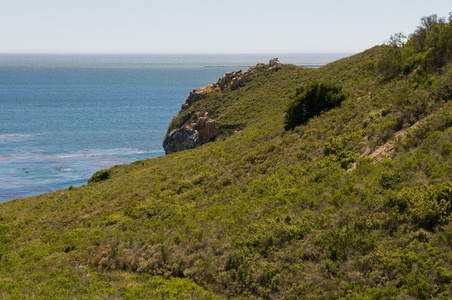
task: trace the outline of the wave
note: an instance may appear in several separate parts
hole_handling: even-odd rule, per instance
[[[113,148],[111,149],[88,149],[75,152],[71,153],[66,153],[58,155],[54,155],[44,156],[42,160],[49,161],[60,161],[78,159],[95,159],[105,157],[118,157],[116,158],[124,157],[130,155],[156,154],[164,151],[161,150],[146,150],[135,148]]]
[[[21,134],[15,133],[17,134],[2,134],[1,133],[0,138],[4,138],[21,137],[31,137],[39,135],[41,135],[41,133],[29,134]]]

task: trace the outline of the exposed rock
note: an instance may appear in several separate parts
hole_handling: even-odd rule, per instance
[[[255,66],[250,68],[245,71],[239,70],[227,73],[216,82],[210,85],[192,90],[187,98],[181,107],[179,128],[174,129],[168,133],[164,141],[163,145],[166,154],[189,149],[195,148],[201,145],[216,139],[220,132],[219,126],[216,121],[208,117],[207,113],[193,112],[184,112],[196,102],[202,99],[205,94],[214,91],[220,92],[233,91],[245,86],[246,82],[257,76],[260,72],[266,72],[280,69],[284,65],[279,62],[278,58],[274,58],[269,61],[268,66],[260,63]]]
[[[278,58],[277,57],[272,59],[269,62],[269,69],[268,67],[267,71],[271,71],[276,70],[282,68],[283,64],[279,62]]]
[[[374,160],[374,164],[378,164],[386,157],[392,157],[394,154],[396,145],[404,141],[407,135],[407,130],[412,130],[416,129],[419,125],[421,121],[418,121],[410,127],[407,127],[395,133],[392,139],[387,142],[373,151],[368,147],[365,150],[359,157],[357,161],[353,163],[347,171],[350,172],[354,170],[357,166],[358,160],[366,156]],[[365,138],[367,143],[367,136],[366,138]]]
[[[365,150],[359,157],[349,168],[346,172],[350,172],[354,170],[357,166],[359,159],[366,157],[372,158],[374,162],[374,164],[378,164],[380,162],[386,157],[392,157],[394,153],[396,142],[395,140],[390,140],[383,145],[379,147],[372,152],[370,148],[368,146]],[[395,136],[399,136],[400,135],[404,136],[404,131],[400,131],[395,134]],[[365,139],[367,142],[367,137]]]
[[[184,125],[180,128],[172,130],[167,136],[163,145],[166,155],[171,153],[188,149],[192,149],[197,147],[201,145],[214,140],[218,135],[220,131],[217,123],[212,119],[207,116],[207,112],[203,116],[199,117],[193,122],[189,124]]]
[[[231,91],[233,91],[245,85],[244,80],[240,77],[236,78],[235,77],[232,81],[232,83],[230,87]]]
[[[182,105],[181,109],[182,111],[187,109],[194,103],[200,100],[205,93],[212,91],[219,91],[223,92],[227,90],[235,90],[245,85],[244,80],[240,77],[245,73],[239,69],[238,71],[228,72],[215,83],[210,85],[208,85],[202,88],[198,88],[191,91],[189,95],[185,101]]]
[[[208,142],[216,138],[218,135],[220,131],[218,126],[216,122],[213,120],[207,117],[202,117],[197,120],[196,127],[198,130],[198,135],[199,141],[204,142],[202,143]]]
[[[205,93],[212,91],[221,91],[223,92],[229,90],[234,91],[241,87],[245,86],[246,81],[242,78],[246,76],[248,80],[256,76],[259,72],[265,65],[262,63],[260,63],[255,66],[250,68],[245,71],[239,70],[226,73],[223,77],[219,78],[218,82],[206,86],[201,88],[197,88],[191,91],[189,95],[185,101],[182,105],[181,109],[182,111],[187,109],[194,103],[200,100]],[[277,70],[282,68],[283,64],[279,62],[278,58],[274,58],[269,61],[268,67],[266,71],[270,71]]]
[[[182,105],[181,110],[184,110],[190,107],[194,102],[199,101],[202,97],[202,96],[206,91],[206,87],[202,87],[204,88],[197,88],[191,91],[189,95],[185,101]]]
[[[244,82],[241,76],[243,74],[242,70],[238,70],[238,71],[229,72],[225,74],[222,78],[220,78],[216,84],[217,85],[218,85],[221,91],[224,91],[228,89],[232,90],[236,90],[238,88],[242,86],[244,86]]]
[[[169,154],[175,152],[181,151],[187,149],[195,148],[196,142],[198,139],[198,132],[193,127],[185,126],[184,127],[177,129],[172,130],[168,135],[163,146],[165,150],[165,154]]]

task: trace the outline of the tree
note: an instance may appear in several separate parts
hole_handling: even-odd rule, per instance
[[[405,45],[407,38],[402,32],[401,32],[391,35],[391,36],[387,44],[390,46],[396,47],[397,48],[402,47]]]
[[[429,16],[425,16],[421,18],[421,24],[420,28],[428,31],[432,31],[435,25],[441,22],[441,21],[444,22],[444,20],[442,19],[438,19],[438,16],[435,14],[433,14]]]
[[[429,16],[425,16],[421,18],[421,24],[410,37],[413,46],[416,52],[422,52],[427,48],[432,47],[428,38],[428,33],[433,31],[436,25],[442,25],[446,24],[444,18],[438,18],[437,14],[433,14]]]

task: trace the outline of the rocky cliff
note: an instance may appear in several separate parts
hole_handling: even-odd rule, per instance
[[[217,120],[210,118],[208,112],[202,111],[194,111],[188,112],[192,105],[204,98],[207,93],[233,91],[243,87],[250,80],[256,76],[261,72],[268,72],[275,71],[281,68],[283,64],[279,62],[278,58],[272,58],[267,65],[260,63],[244,71],[240,70],[227,73],[216,82],[210,85],[192,90],[182,106],[176,120],[180,120],[177,125],[171,124],[176,128],[170,128],[164,140],[163,145],[166,154],[189,149],[195,148],[208,142],[214,141],[221,132],[221,127]]]

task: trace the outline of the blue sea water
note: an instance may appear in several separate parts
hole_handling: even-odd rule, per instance
[[[275,56],[270,54],[252,55],[43,55],[0,54],[0,202],[31,196],[59,189],[86,184],[89,177],[96,171],[116,165],[164,155],[162,143],[168,125],[192,89],[215,82],[227,72],[239,69],[244,70],[260,62],[266,62]],[[348,54],[279,54],[280,62],[313,67],[317,67],[346,56]]]

